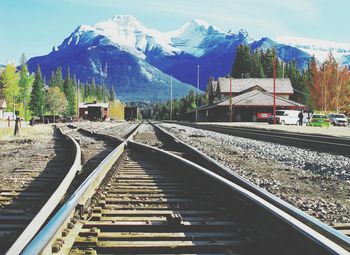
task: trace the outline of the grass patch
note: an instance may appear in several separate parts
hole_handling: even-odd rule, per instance
[[[50,134],[52,129],[53,128],[49,125],[38,125],[33,127],[31,126],[23,127],[19,129],[19,136],[17,137],[24,138],[38,138],[46,134]],[[0,128],[0,139],[8,139],[15,138],[18,136],[14,136],[14,127],[7,127],[3,128]]]

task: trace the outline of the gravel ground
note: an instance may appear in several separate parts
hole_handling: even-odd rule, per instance
[[[267,123],[261,122],[200,122],[197,124],[214,125],[218,125],[238,127],[247,127],[263,129],[270,130],[274,130],[291,132],[309,134],[317,134],[331,136],[341,137],[345,137],[350,138],[350,124],[346,127],[332,126],[328,128],[314,127],[310,126],[282,125],[271,125]]]
[[[337,223],[350,223],[350,158],[307,150],[293,147],[264,142],[221,134],[215,132],[196,129],[172,124],[160,124],[166,129],[183,141],[195,147],[227,166],[240,175],[297,207],[302,210],[328,224]]]
[[[138,142],[143,143],[148,145],[153,146],[160,148],[163,147],[164,144],[158,138],[153,127],[149,124],[142,124],[139,129],[137,134],[134,138],[135,141]]]
[[[57,187],[69,169],[72,163],[72,158],[66,149],[66,143],[60,136],[56,136],[51,125],[38,125],[33,127],[29,127],[20,131],[20,137],[7,136],[0,139],[0,215],[2,219],[0,223],[0,254],[4,254],[7,250],[42,207]]]
[[[79,127],[97,132],[103,134],[114,136],[121,138],[123,138],[131,131],[136,127],[138,123],[134,122],[92,122],[84,121],[86,122],[81,122],[71,123],[74,125]]]
[[[47,163],[56,156],[57,151],[55,151],[55,138],[53,134],[53,128],[49,125],[39,125],[29,129],[30,131],[27,130],[26,135],[17,137],[11,136],[0,139],[0,167],[1,165],[0,178],[2,181],[0,184],[0,189],[7,188],[19,189],[25,184],[22,180],[23,173],[16,173],[16,169],[44,169]],[[40,159],[39,163],[35,160],[36,158]]]

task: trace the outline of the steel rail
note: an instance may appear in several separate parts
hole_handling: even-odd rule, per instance
[[[30,254],[51,253],[51,250],[48,244],[54,239],[56,233],[63,229],[63,227],[73,215],[78,204],[83,206],[89,198],[91,193],[98,187],[109,170],[122,154],[126,148],[127,142],[126,139],[114,149],[97,167],[85,180],[66,202],[62,206],[58,211],[51,219],[27,246],[22,248],[18,253],[32,255]],[[120,140],[120,139],[112,136],[97,134],[94,132],[88,130],[80,129],[81,131],[89,133],[91,135],[95,135],[106,138]],[[128,138],[136,135],[141,124],[141,122],[130,134]]]
[[[346,249],[328,238],[311,227],[305,224],[296,218],[267,201],[261,197],[233,182],[201,166],[179,156],[161,149],[140,143],[129,141],[128,146],[132,149],[136,149],[145,152],[150,152],[157,153],[157,158],[163,157],[170,162],[179,164],[196,174],[204,175],[223,186],[223,187],[227,187],[233,192],[237,194],[244,199],[267,211],[270,214],[277,218],[281,221],[289,225],[290,228],[296,230],[301,234],[319,245],[332,254],[350,254]]]
[[[237,174],[233,171],[192,146],[180,140],[159,126],[151,122],[148,122],[169,139],[173,141],[183,150],[193,157],[203,162],[206,168],[223,177],[237,184],[274,205],[275,206],[296,218],[305,224],[313,228],[333,241],[346,249],[350,251],[350,238],[326,224],[318,220],[279,198],[242,177]]]
[[[186,122],[166,122],[200,129],[207,130],[230,135],[253,139],[282,144],[287,145],[291,145],[296,147],[310,149],[325,152],[338,154],[346,156],[350,156],[350,138],[344,137],[338,137],[322,135],[315,135],[300,133],[295,133],[283,131],[275,130],[269,130],[256,128],[246,127],[230,127],[221,125],[209,124],[211,125],[202,124],[198,124]]]
[[[43,225],[50,215],[54,210],[64,196],[68,188],[81,168],[81,150],[79,144],[70,136],[64,133],[60,128],[56,126],[58,132],[68,141],[72,144],[75,154],[75,158],[73,163],[70,169],[63,180],[51,196],[25,229],[9,249],[6,254],[19,254],[23,249],[31,240]]]

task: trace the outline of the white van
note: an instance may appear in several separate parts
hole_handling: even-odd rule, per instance
[[[298,115],[300,112],[301,111],[291,110],[277,110],[276,113],[276,124],[287,125],[298,125],[299,123],[299,119]],[[273,124],[273,114],[269,117],[268,122],[269,124]]]

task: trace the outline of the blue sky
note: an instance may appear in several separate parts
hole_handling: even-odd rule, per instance
[[[277,0],[222,0],[218,1],[206,0],[85,0],[0,0],[0,63],[5,64],[12,61],[18,61],[21,53],[25,53],[28,58],[49,53],[54,45],[58,45],[80,24],[92,25],[99,21],[105,20],[116,14],[131,14],[147,26],[162,31],[168,31],[176,29],[191,19],[201,19],[226,31],[230,29],[237,31],[241,28],[246,29],[252,37],[258,39],[264,35],[273,38],[284,35],[304,37],[342,42],[350,42],[350,35],[348,18],[350,7],[350,0],[293,0],[289,1]]]

